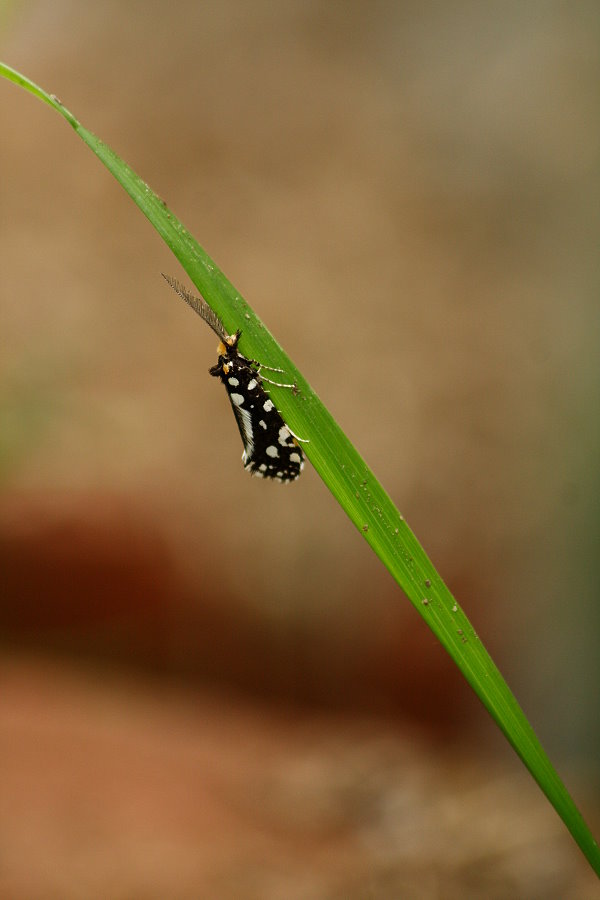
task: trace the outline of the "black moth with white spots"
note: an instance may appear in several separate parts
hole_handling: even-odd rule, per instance
[[[297,438],[285,423],[264,386],[264,382],[283,387],[295,387],[273,382],[261,375],[261,368],[269,368],[243,356],[237,348],[242,331],[228,336],[221,321],[203,299],[195,297],[175,280],[164,274],[165,279],[182,298],[204,319],[220,338],[217,364],[208,369],[211,375],[220,378],[226,389],[244,445],[242,459],[246,470],[256,477],[270,478],[283,482],[294,481],[300,474],[304,465],[303,453]]]

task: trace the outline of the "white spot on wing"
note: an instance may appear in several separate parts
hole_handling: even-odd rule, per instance
[[[251,416],[249,412],[238,406],[235,409],[236,418],[240,424],[244,445],[244,451],[242,457],[244,464],[252,458],[254,451],[254,441]]]
[[[264,404],[263,408],[266,412],[270,412],[274,407],[274,406],[273,402],[269,399],[267,399]]]
[[[284,424],[279,430],[279,436],[278,441],[280,445],[286,446],[287,442],[291,435],[289,429]]]
[[[271,457],[275,458],[279,456],[279,452],[277,447],[273,445],[271,445],[266,448],[266,454]]]
[[[230,398],[232,402],[235,406],[239,407],[243,404],[244,400],[243,395],[236,393],[231,393]]]
[[[257,383],[256,379],[253,379],[247,384],[248,390],[252,390],[256,387]]]
[[[295,463],[299,463],[301,462],[301,458],[299,454],[294,452],[290,454],[290,461]]]
[[[228,380],[229,385],[236,387],[239,385],[239,381],[237,378],[233,377],[229,377]]]
[[[265,422],[261,419],[259,422],[259,425],[265,430],[267,430],[267,426]]]

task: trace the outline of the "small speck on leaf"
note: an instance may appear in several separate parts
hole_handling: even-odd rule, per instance
[[[367,533],[369,529],[369,525],[368,524],[364,524],[362,527],[363,532]]]

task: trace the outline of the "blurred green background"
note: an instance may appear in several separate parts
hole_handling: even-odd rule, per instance
[[[241,468],[241,443],[224,393],[206,373],[215,360],[215,338],[166,287],[159,272],[182,276],[167,249],[101,165],[55,114],[8,83],[0,83],[0,669],[0,789],[12,814],[0,822],[0,889],[5,897],[570,897],[594,897],[585,862],[431,635],[310,469],[288,489],[251,479]],[[478,629],[593,828],[599,817],[598,407],[599,16],[596,3],[454,4],[283,2],[30,2],[0,4],[0,57],[54,93],[161,195],[264,319],[380,478]]]

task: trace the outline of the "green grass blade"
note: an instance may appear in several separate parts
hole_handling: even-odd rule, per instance
[[[277,406],[295,433],[311,442],[302,446],[311,463],[358,530],[363,539],[367,541],[443,645],[565,823],[595,872],[600,876],[600,851],[593,837],[513,695],[468,620],[437,573],[427,555],[381,485],[303,377],[246,302],[158,196],[106,145],[83,127],[58,99],[0,62],[0,75],[25,88],[59,112],[118,180],[165,241],[211,307],[217,312],[229,333],[239,328],[244,332],[239,347],[245,355],[284,369],[288,381],[296,380],[299,393],[273,388],[273,393]]]

